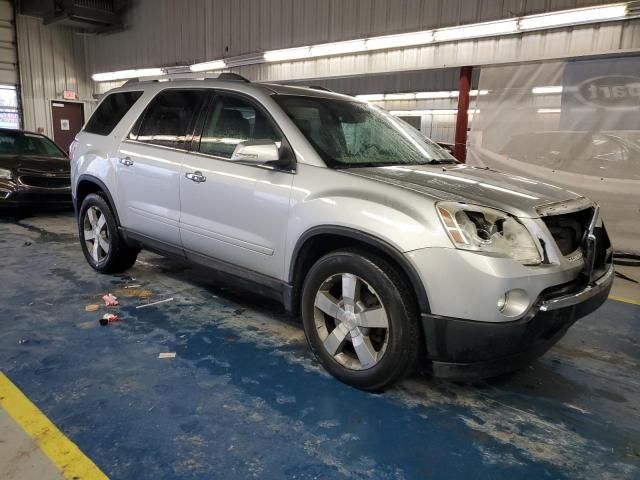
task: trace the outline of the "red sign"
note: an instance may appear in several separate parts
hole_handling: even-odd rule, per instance
[[[63,98],[67,100],[75,100],[76,98],[76,94],[74,91],[66,90],[64,91],[63,92]]]

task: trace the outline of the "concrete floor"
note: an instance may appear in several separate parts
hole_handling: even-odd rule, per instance
[[[381,395],[365,394],[329,378],[307,351],[301,327],[277,305],[231,288],[219,276],[144,252],[128,275],[106,276],[95,274],[85,262],[77,242],[72,214],[47,215],[16,221],[0,221],[0,368],[72,441],[112,479],[292,478],[443,479],[640,478],[640,306],[609,300],[601,310],[577,323],[560,343],[530,367],[513,375],[472,385],[444,382],[418,376]],[[119,322],[104,328],[97,324],[105,310],[85,312],[86,304],[98,303],[105,292],[113,292],[121,301]],[[172,297],[174,301],[138,310],[137,305]],[[0,442],[19,442],[0,425]],[[0,469],[0,479],[26,478]],[[176,352],[175,359],[158,359],[160,352]],[[624,295],[640,299],[636,286]],[[626,275],[640,277],[632,268]]]

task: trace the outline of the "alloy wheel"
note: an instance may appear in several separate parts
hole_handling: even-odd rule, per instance
[[[316,295],[314,305],[314,320],[317,331],[324,348],[335,360],[345,367],[352,370],[365,370],[373,367],[381,360],[387,348],[389,337],[389,323],[386,310],[377,293],[368,283],[358,276],[348,273],[339,273],[327,278],[321,285]]]
[[[83,224],[83,234],[85,243],[88,251],[96,265],[105,259],[109,253],[111,246],[111,241],[105,215],[97,206],[90,206],[85,213]]]

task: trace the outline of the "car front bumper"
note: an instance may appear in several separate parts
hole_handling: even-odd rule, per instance
[[[72,203],[71,190],[70,186],[63,188],[46,188],[2,183],[0,186],[0,208],[31,207],[66,206],[71,206]]]
[[[422,313],[422,320],[431,372],[436,377],[462,380],[492,377],[521,368],[543,354],[561,338],[575,321],[589,314],[602,305],[607,298],[613,284],[614,274],[614,266],[610,264],[605,267],[605,273],[584,287],[571,289],[570,284],[560,293],[543,293],[524,317],[510,322],[482,322]]]

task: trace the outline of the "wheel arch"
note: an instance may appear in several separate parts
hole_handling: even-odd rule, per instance
[[[288,280],[291,287],[290,298],[286,300],[290,310],[295,312],[299,311],[304,272],[321,257],[330,252],[343,248],[360,248],[383,257],[397,267],[412,289],[412,294],[420,313],[429,313],[430,309],[426,291],[418,274],[414,268],[397,248],[381,238],[352,228],[339,226],[316,226],[308,230],[300,236],[293,250]]]
[[[79,214],[82,203],[87,196],[92,193],[102,193],[105,197],[110,206],[118,226],[121,225],[117,210],[116,210],[113,198],[105,183],[96,177],[88,174],[83,174],[78,179],[74,200],[74,205],[77,216]]]

